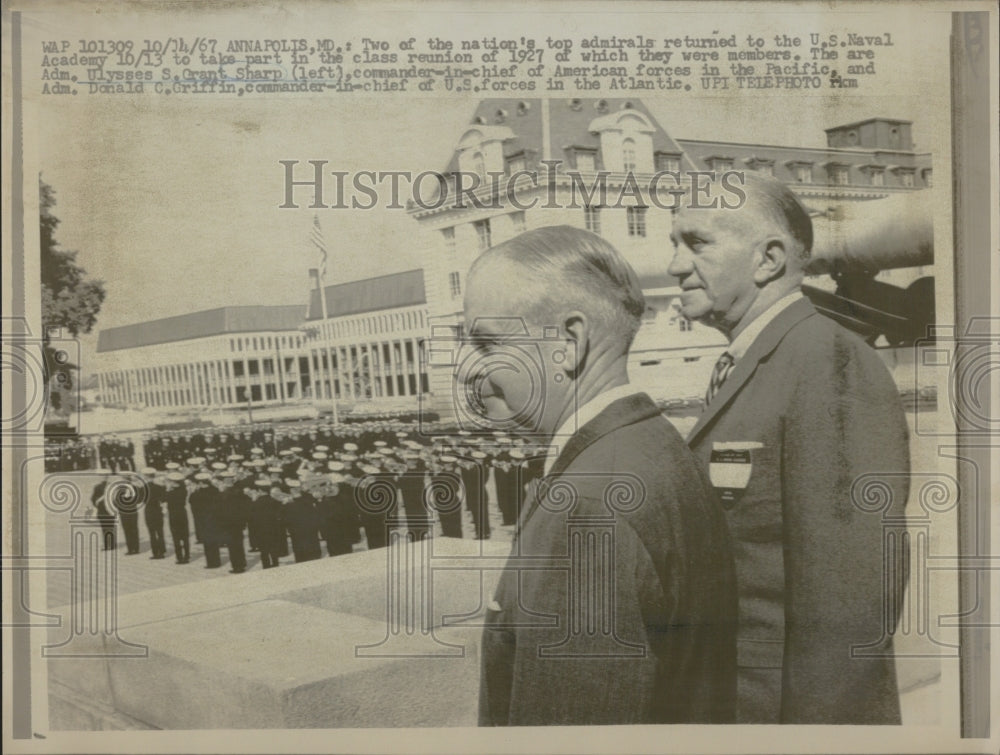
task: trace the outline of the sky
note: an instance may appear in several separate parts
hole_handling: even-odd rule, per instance
[[[328,170],[443,170],[478,101],[472,97],[293,96],[283,99],[198,97],[49,97],[38,100],[38,160],[43,178],[56,189],[57,238],[63,248],[79,250],[78,262],[94,277],[104,280],[108,295],[94,333],[83,341],[85,359],[96,345],[96,330],[223,305],[304,303],[308,288],[307,270],[318,263],[309,239],[313,209],[282,209],[284,170],[278,160],[328,160]],[[913,120],[917,150],[931,150],[948,128],[946,29],[900,25],[891,25],[899,43],[880,71],[878,83],[857,96],[732,91],[714,96],[671,94],[641,99],[673,137],[816,147],[825,146],[824,128],[876,115]],[[431,239],[405,211],[381,208],[368,211],[322,210],[318,212],[331,257],[328,284],[418,267]],[[647,28],[649,15],[600,23],[600,17],[574,16],[577,36],[595,22],[604,34]],[[490,29],[501,35],[525,28],[516,16],[469,15],[463,28]],[[72,35],[73,21],[45,18],[34,31],[42,38]],[[556,13],[532,18],[534,37],[567,25]],[[734,29],[780,27],[775,19],[741,18],[732,22]],[[676,29],[697,29],[714,23],[710,18],[678,15]],[[285,17],[281,36],[296,36],[304,19]],[[261,20],[242,15],[247,35],[262,36]],[[819,28],[825,21],[797,19],[788,29]],[[861,15],[860,31],[882,27]],[[413,23],[431,24],[434,14],[422,14]]]

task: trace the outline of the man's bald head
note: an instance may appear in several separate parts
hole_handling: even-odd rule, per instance
[[[486,289],[504,300],[506,314],[522,317],[528,323],[542,327],[558,325],[560,314],[572,310],[583,311],[601,331],[621,344],[621,351],[627,351],[639,327],[645,308],[645,301],[636,273],[612,245],[596,234],[566,225],[541,228],[524,233],[487,251],[477,259],[470,270],[467,295],[472,288]]]

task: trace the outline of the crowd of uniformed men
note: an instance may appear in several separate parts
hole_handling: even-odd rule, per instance
[[[259,553],[262,568],[277,566],[281,557],[293,556],[296,562],[321,558],[324,545],[329,556],[351,553],[357,543],[369,549],[384,547],[391,528],[459,538],[469,535],[478,539],[490,538],[488,479],[492,474],[501,524],[515,524],[529,483],[541,475],[545,448],[499,432],[484,438],[443,427],[397,421],[384,421],[336,425],[319,423],[288,429],[273,426],[154,434],[144,441],[145,467],[138,472],[146,487],[144,493],[131,475],[116,477],[113,469],[99,470],[103,477],[91,496],[108,550],[116,547],[117,520],[121,522],[129,556],[140,552],[139,518],[144,518],[153,559],[167,558],[169,536],[177,564],[189,563],[193,543],[203,548],[206,569],[222,567],[221,550],[227,549],[231,573],[241,573],[247,569],[247,550]]]
[[[135,447],[131,440],[114,436],[99,436],[95,438],[89,437],[70,437],[54,440],[46,439],[45,468],[47,472],[88,470],[100,467],[114,471],[124,471],[135,470]]]

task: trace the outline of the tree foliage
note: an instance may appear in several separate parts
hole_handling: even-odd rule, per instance
[[[87,278],[85,269],[76,263],[77,251],[60,249],[55,233],[60,221],[53,212],[56,202],[54,189],[39,177],[40,203],[40,256],[41,302],[44,354],[48,370],[46,375],[50,409],[56,414],[66,414],[75,410],[73,371],[80,367],[67,360],[65,350],[56,342],[54,334],[58,333],[58,339],[63,340],[91,332],[106,294],[102,281]]]
[[[60,221],[52,212],[56,202],[54,189],[40,179],[40,266],[42,290],[42,312],[44,335],[47,344],[50,333],[53,329],[61,329],[65,335],[74,337],[91,332],[106,294],[102,281],[85,278],[86,271],[76,263],[77,252],[61,249],[54,235]]]

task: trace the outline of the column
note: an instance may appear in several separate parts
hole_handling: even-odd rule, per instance
[[[245,400],[248,399],[252,402],[251,390],[252,392],[249,370],[249,359],[244,351],[244,356],[242,357],[243,367],[243,382],[246,393]]]
[[[414,379],[414,391],[412,395],[419,396],[421,392],[420,373],[420,355],[419,346],[416,338],[411,336],[410,340],[413,357],[412,364],[412,372]]]
[[[350,378],[350,372],[351,368],[350,361],[349,346],[341,346],[336,349],[337,357],[337,372],[340,377],[341,395],[349,400],[353,398],[353,382]]]
[[[377,341],[372,341],[368,343],[369,356],[369,371],[373,401],[381,398],[384,394],[383,385],[381,375],[382,363],[382,355]]]
[[[191,389],[191,406],[198,406],[202,403],[199,394],[198,362],[191,362],[187,367],[189,375],[189,382]]]
[[[392,388],[392,394],[394,397],[400,395],[398,387],[396,374],[397,366],[395,342],[394,340],[388,341],[389,353],[389,358],[388,362],[389,366],[389,375]]]
[[[405,346],[405,339],[398,340],[399,348],[399,357],[398,374],[402,376],[402,391],[400,395],[405,396],[410,395],[407,377],[407,358]],[[400,381],[397,377],[397,383]]]
[[[220,407],[226,405],[225,394],[225,388],[224,384],[221,360],[215,359],[210,364],[212,379],[212,390],[214,391],[216,404]]]
[[[276,369],[276,375],[278,382],[278,398],[283,405],[286,402],[285,383],[285,378],[283,364],[283,356],[280,348],[276,347],[275,351]]]

